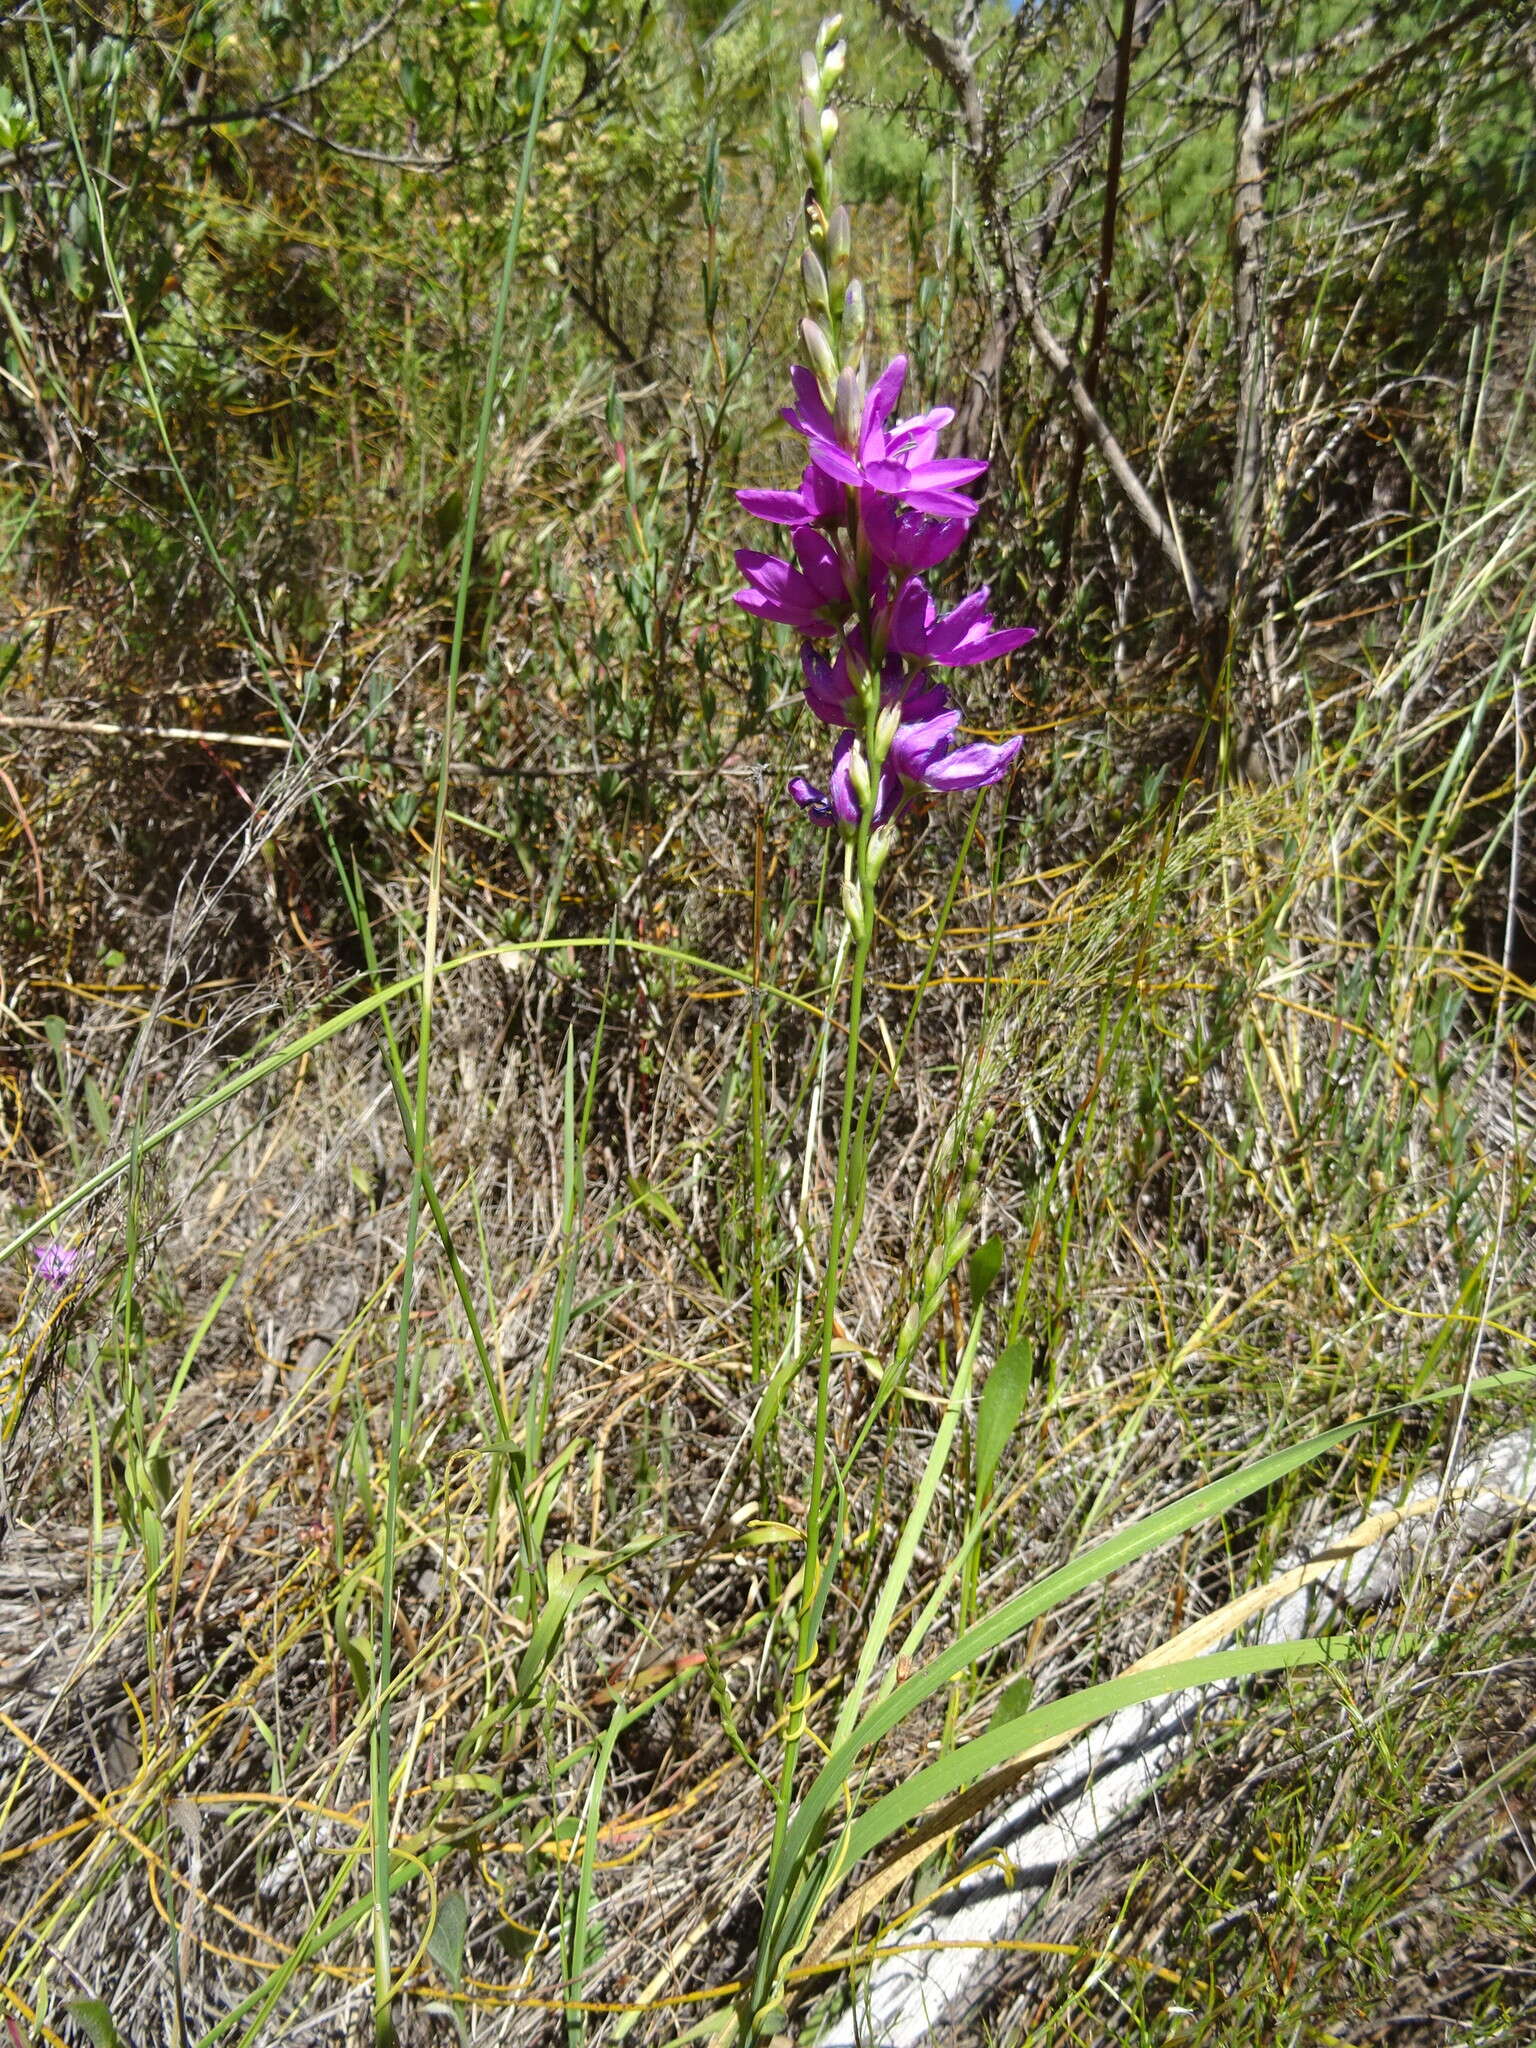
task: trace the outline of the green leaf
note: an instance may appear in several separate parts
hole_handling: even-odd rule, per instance
[[[1033,1695],[1034,1686],[1032,1677],[1026,1674],[1013,1679],[1004,1687],[988,1723],[987,1734],[1016,1719],[1029,1710]]]
[[[1136,1672],[1075,1692],[996,1726],[903,1781],[858,1818],[848,1832],[841,1854],[851,1866],[938,1803],[1047,1738],[1068,1734],[1135,1704],[1228,1679],[1247,1677],[1273,1671],[1349,1661],[1361,1654],[1362,1644],[1352,1636],[1333,1636],[1211,1653],[1169,1665]]]
[[[664,1221],[680,1236],[687,1238],[687,1229],[677,1209],[665,1195],[643,1176],[636,1175],[630,1177],[630,1191],[637,1205],[642,1211],[655,1215]]]
[[[87,1108],[92,1125],[98,1137],[104,1142],[110,1141],[112,1128],[111,1118],[107,1106],[95,1081],[88,1075],[84,1077],[83,1089]]]
[[[855,1776],[859,1754],[882,1739],[951,1680],[1077,1592],[1099,1582],[1187,1530],[1227,1512],[1233,1506],[1394,1415],[1427,1405],[1530,1385],[1536,1375],[1526,1368],[1487,1376],[1461,1386],[1440,1389],[1372,1416],[1360,1417],[1260,1459],[1128,1525],[1029,1586],[971,1626],[944,1651],[881,1699],[843,1741],[836,1743],[800,1803],[768,1886],[763,1917],[781,1954],[785,1928],[798,1918],[802,1899],[790,1899],[832,1807],[841,1802]],[[1077,1720],[1092,1719],[1096,1712],[1085,1692],[1075,1702],[1090,1709]],[[1210,1663],[1209,1676],[1219,1676],[1219,1666]]]
[[[970,1293],[973,1305],[979,1304],[990,1291],[1000,1274],[1003,1258],[1003,1241],[1000,1235],[994,1234],[971,1252],[968,1264],[968,1274]]]
[[[457,1991],[461,1985],[468,1921],[467,1907],[461,1895],[452,1892],[440,1900],[428,1944],[428,1953],[439,1968],[450,1987]]]
[[[94,2048],[121,2048],[121,2040],[106,2004],[97,1999],[82,1999],[69,2002],[66,2010],[89,2037]]]
[[[399,78],[402,97],[409,113],[420,121],[432,110],[432,96],[430,86],[420,68],[412,58],[402,57],[400,64]]]
[[[1022,1340],[1008,1347],[993,1364],[980,1398],[976,1427],[976,1492],[978,1503],[989,1496],[1000,1457],[1022,1414],[1034,1373],[1034,1348]]]

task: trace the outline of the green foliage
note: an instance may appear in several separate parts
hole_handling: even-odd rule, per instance
[[[187,2040],[257,2044],[361,1992],[379,2024],[581,2042],[808,2027],[836,1899],[959,1792],[1049,1734],[1186,1679],[1338,1659],[1338,1641],[1129,1676],[1125,1665],[1293,1548],[1298,1518],[1396,1484],[1437,1452],[1434,1415],[1529,1415],[1528,808],[1532,466],[1529,32],[1516,10],[1309,4],[1267,22],[1262,347],[1244,352],[1232,247],[1239,10],[1161,9],[1130,70],[1118,206],[1108,209],[1104,17],[1065,5],[963,13],[981,118],[879,10],[854,10],[840,159],[879,339],[995,465],[968,562],[1041,646],[976,689],[989,723],[1032,729],[1015,788],[964,816],[931,815],[839,924],[837,855],[776,801],[789,762],[814,751],[790,645],[732,610],[739,484],[788,481],[798,452],[778,428],[805,178],[785,86],[814,16],[712,0],[236,1],[163,13],[40,0],[0,40],[0,797],[1,1141],[15,1325],[0,1382],[15,1522],[81,1554],[88,1628],[19,1749],[4,1816],[4,1981],[38,2037],[157,2038],[169,1983]],[[1307,1733],[1356,1696],[1320,1672],[1283,1695],[1291,1750],[1236,1772],[1215,1858],[1156,1866],[1146,1981],[1120,1968],[1115,1883],[1093,1951],[1060,1958],[1048,2039],[1175,2039],[1170,1973],[1296,2037],[1336,2020],[1313,1987],[1347,1927],[1364,2032],[1396,2021],[1390,1825],[1345,1898],[1311,1866],[1336,1792]],[[1431,1574],[1390,1620],[1416,1646],[1371,1810],[1413,1814],[1412,1868],[1441,1885],[1429,1844],[1529,1773],[1518,1746],[1448,1793],[1437,1690],[1458,1658]],[[1003,287],[1009,249],[1176,542],[1158,543]],[[1233,599],[1233,420],[1262,367],[1265,511],[1253,589]],[[1497,1658],[1522,1671],[1521,1552],[1478,1554]],[[27,1242],[52,1229],[89,1251],[79,1286],[54,1296],[28,1271]],[[1242,1914],[1284,1874],[1285,1983]],[[1483,1908],[1511,1954],[1529,1917],[1515,1878]],[[1492,2028],[1520,1993],[1479,1981],[1461,2009]],[[1346,1683],[1399,1685],[1382,1630]],[[65,1993],[128,1953],[111,2007]],[[924,1889],[955,1874],[948,1838],[927,1844]]]

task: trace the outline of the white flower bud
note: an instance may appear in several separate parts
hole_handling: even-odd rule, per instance
[[[819,108],[822,102],[822,71],[815,55],[808,51],[801,53],[800,63],[802,84],[805,94]]]
[[[811,311],[825,318],[830,316],[830,308],[827,275],[816,255],[810,248],[802,252],[801,263],[802,285],[806,301]]]
[[[822,61],[821,75],[824,86],[834,83],[843,76],[846,66],[846,42],[839,40],[828,49]]]
[[[799,125],[803,151],[807,161],[813,170],[819,171],[825,162],[821,136],[821,115],[814,102],[808,98],[802,98],[799,104]]]
[[[864,291],[861,282],[855,278],[848,283],[844,297],[844,328],[850,341],[862,339],[866,328],[866,304]]]
[[[869,873],[872,881],[878,880],[897,842],[897,829],[894,821],[888,821],[876,830],[871,838],[868,851]]]
[[[830,150],[837,136],[839,127],[838,117],[834,109],[826,108],[820,114],[819,130],[821,146],[824,152]]]
[[[850,784],[862,808],[868,805],[872,788],[869,766],[865,758],[861,744],[856,741],[848,756],[848,772]]]
[[[816,49],[818,56],[824,55],[840,35],[844,19],[840,13],[835,13],[824,18],[819,26],[816,37]]]
[[[850,450],[856,447],[862,419],[863,395],[860,378],[853,369],[844,369],[839,375],[834,406],[834,418],[840,441]]]
[[[898,703],[882,707],[878,715],[874,739],[876,756],[882,762],[886,759],[902,723],[902,705]]]
[[[807,318],[800,323],[800,331],[811,367],[823,388],[824,394],[834,392],[838,375],[837,363],[828,337],[816,322]]]

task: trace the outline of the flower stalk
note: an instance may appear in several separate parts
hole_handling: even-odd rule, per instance
[[[847,1040],[832,1211],[822,1287],[815,1421],[795,1659],[775,1817],[773,1867],[784,1851],[836,1543],[829,1545],[828,1460],[832,1363],[839,1286],[862,1203],[858,1102],[860,1037],[880,878],[898,839],[898,825],[936,795],[991,786],[1009,773],[1023,740],[959,742],[963,714],[938,672],[1010,655],[1036,637],[1031,629],[997,628],[984,586],[941,613],[924,579],[959,549],[979,508],[969,492],[989,467],[981,460],[941,456],[939,439],[954,417],[947,406],[896,418],[909,364],[899,354],[870,381],[866,378],[867,302],[853,266],[851,216],[836,198],[831,159],[840,124],[829,95],[847,65],[839,16],[825,19],[800,66],[799,132],[807,183],[800,334],[806,360],[789,371],[795,401],[781,416],[807,448],[798,488],[739,490],[744,510],[789,534],[786,556],[743,547],[735,557],[746,583],[735,600],[748,614],[799,633],[806,702],[815,719],[837,732],[824,785],[795,776],[788,793],[811,822],[840,834],[843,857],[841,902],[851,941]],[[765,1924],[746,2024],[750,2038],[770,2029],[786,1955],[780,1929]]]

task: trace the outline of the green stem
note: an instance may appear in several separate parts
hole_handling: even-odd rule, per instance
[[[859,1103],[859,1057],[866,975],[874,941],[876,875],[871,857],[871,817],[883,763],[877,735],[880,705],[878,681],[872,681],[865,707],[865,756],[870,768],[870,790],[850,852],[860,908],[850,975],[848,1029],[832,1212],[824,1280],[811,1472],[806,1516],[804,1573],[800,1596],[797,1648],[777,1798],[769,1869],[777,1870],[789,1825],[799,1753],[803,1741],[826,1590],[822,1580],[831,1567],[823,1555],[830,1425],[830,1392],[837,1300],[851,1218],[855,1232],[862,1209],[862,1190],[856,1185],[855,1134],[865,1126]],[[754,1980],[749,2035],[756,2037],[758,2016],[771,1993],[780,1957],[776,1926],[764,1924]]]

